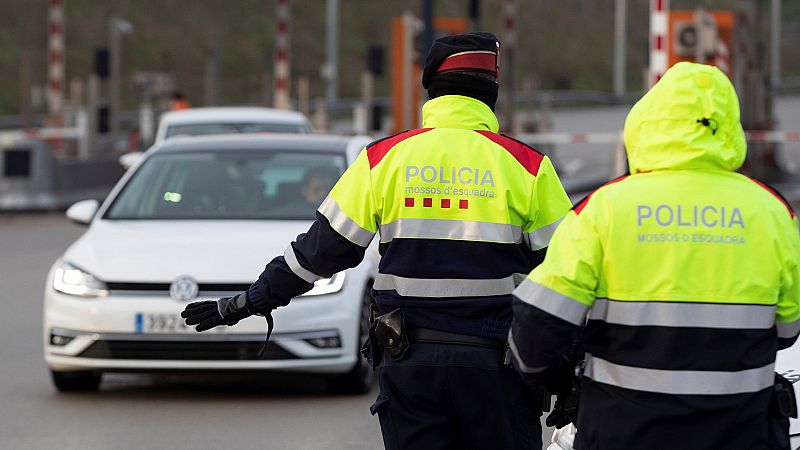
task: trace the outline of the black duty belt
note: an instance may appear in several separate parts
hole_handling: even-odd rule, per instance
[[[449,344],[464,345],[482,347],[500,350],[504,349],[506,345],[504,341],[477,336],[466,335],[447,332],[432,329],[413,327],[408,330],[409,341],[415,342]]]

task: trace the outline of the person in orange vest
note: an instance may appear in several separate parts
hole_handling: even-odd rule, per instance
[[[183,96],[181,92],[177,91],[173,95],[173,99],[171,109],[173,111],[188,109],[191,107],[187,99]]]

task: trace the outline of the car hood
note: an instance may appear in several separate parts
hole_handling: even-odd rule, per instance
[[[153,283],[170,282],[179,276],[187,275],[202,283],[249,283],[256,279],[266,264],[276,256],[282,255],[290,242],[308,229],[312,221],[166,221],[115,221],[101,220],[93,223],[89,230],[67,250],[63,259],[107,282],[142,282]]]

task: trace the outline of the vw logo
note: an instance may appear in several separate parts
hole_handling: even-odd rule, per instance
[[[196,281],[192,277],[186,276],[181,276],[173,281],[170,286],[170,296],[173,300],[182,301],[188,301],[196,298],[199,292],[199,287]]]

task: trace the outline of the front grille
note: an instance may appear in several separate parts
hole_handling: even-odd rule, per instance
[[[108,289],[112,291],[158,291],[169,292],[171,283],[147,283],[125,282],[106,282]],[[199,291],[204,292],[240,292],[248,290],[251,285],[246,283],[199,283]]]
[[[169,291],[170,287],[170,283],[138,283],[116,282],[107,282],[106,284],[109,290],[115,291],[116,290],[143,291]]]
[[[220,342],[196,341],[136,341],[115,340],[111,341],[96,341],[78,356],[86,358],[119,359],[164,360],[201,360],[205,361],[222,360],[258,360],[257,354],[263,345],[263,341],[228,341]],[[297,357],[270,341],[261,359],[268,360],[274,360],[297,359]]]

